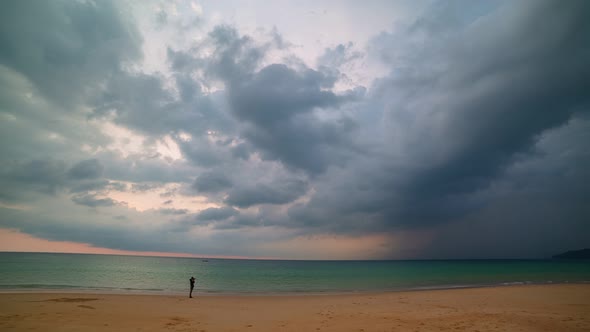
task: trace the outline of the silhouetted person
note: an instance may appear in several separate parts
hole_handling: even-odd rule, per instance
[[[192,277],[189,279],[190,283],[190,289],[189,298],[192,298],[192,294],[194,287],[195,283],[195,279],[196,278]]]

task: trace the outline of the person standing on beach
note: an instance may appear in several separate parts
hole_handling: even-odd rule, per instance
[[[190,283],[190,289],[189,298],[192,298],[192,294],[194,287],[195,283],[195,279],[196,278],[192,277],[189,279]]]

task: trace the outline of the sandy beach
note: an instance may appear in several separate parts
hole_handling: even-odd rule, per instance
[[[590,331],[590,285],[536,285],[491,288],[398,292],[370,294],[280,296],[198,296],[192,299],[179,296],[52,293],[0,293],[0,331],[245,331],[464,331]]]

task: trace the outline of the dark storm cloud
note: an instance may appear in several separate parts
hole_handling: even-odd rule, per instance
[[[168,57],[175,71],[203,71],[206,77],[220,80],[226,85],[228,102],[233,115],[240,124],[240,131],[235,133],[244,137],[255,148],[261,151],[265,159],[280,161],[289,167],[315,173],[323,172],[330,165],[340,163],[354,154],[354,141],[351,137],[356,127],[354,120],[338,111],[341,106],[361,98],[364,92],[363,88],[337,93],[333,91],[334,84],[338,78],[337,70],[316,70],[305,67],[292,68],[282,64],[272,64],[258,68],[269,49],[276,46],[274,42],[258,43],[248,36],[241,36],[236,29],[226,26],[217,26],[209,35],[209,39],[202,45],[197,45],[196,49],[209,45],[213,45],[214,51],[210,57],[200,58],[181,51],[168,50]],[[204,161],[220,162],[219,157],[202,148],[198,149],[190,148],[191,143],[180,143],[189,156],[194,154],[200,158],[191,158],[197,162]],[[238,156],[246,157],[243,146],[238,152]],[[318,111],[327,112],[330,116],[319,117]]]
[[[115,112],[117,122],[141,131],[156,134],[168,133],[174,125],[174,116],[178,115],[173,95],[163,87],[164,82],[162,78],[154,75],[121,73],[109,79],[106,89],[94,100],[93,117],[107,116]]]
[[[239,214],[233,218],[223,221],[214,224],[214,229],[221,230],[229,230],[234,229],[234,230],[252,227],[259,227],[263,226],[263,221],[258,214]]]
[[[94,193],[105,193],[111,190],[125,190],[125,185],[115,181],[110,181],[102,177],[103,168],[100,162],[95,159],[81,161],[69,167],[65,162],[48,159],[46,160],[34,160],[26,162],[20,162],[4,163],[0,175],[0,179],[3,184],[0,194],[2,198],[10,201],[15,200],[30,201],[32,194],[37,193],[53,196],[66,193],[75,194],[73,200],[78,203],[90,206],[111,206],[105,201],[98,201],[93,198]]]
[[[264,68],[252,76],[250,80],[235,83],[231,87],[231,101],[236,115],[242,119],[257,124],[261,127],[266,127],[280,121],[284,121],[298,114],[310,112],[315,108],[337,107],[345,99],[328,90],[322,90],[332,88],[336,78],[314,70],[308,69],[298,72],[282,64],[273,64]]]
[[[212,142],[208,140],[206,136],[201,136],[198,141],[192,140],[189,143],[178,139],[177,143],[184,156],[194,164],[206,168],[212,168],[221,164],[232,161],[232,151],[222,144],[216,144],[220,142]]]
[[[227,204],[243,208],[261,204],[283,204],[291,202],[304,194],[308,189],[308,185],[305,181],[294,179],[289,179],[281,181],[276,181],[270,184],[261,183],[239,186],[229,191],[228,196],[225,200]]]
[[[213,170],[205,172],[199,175],[189,188],[183,189],[189,192],[207,195],[210,201],[220,204],[222,203],[236,207],[245,208],[256,205],[269,204],[284,204],[292,202],[306,193],[309,188],[309,182],[304,173],[292,173],[277,163],[266,161],[253,162],[249,161],[238,161]]]
[[[152,250],[171,251],[179,251],[180,247],[172,242],[178,242],[178,237],[165,244],[155,240],[163,234],[165,230],[157,228],[146,230],[142,230],[131,224],[127,216],[117,215],[113,216],[114,223],[103,224],[99,222],[93,223],[81,222],[70,214],[57,217],[49,216],[41,216],[34,214],[30,214],[26,211],[8,210],[1,210],[6,219],[0,219],[0,225],[10,228],[16,227],[26,233],[45,239],[61,241],[73,241],[92,244],[96,246],[101,247],[129,250],[146,250],[145,243],[153,242]],[[82,220],[89,218],[87,214]],[[13,222],[19,219],[23,222]]]
[[[246,234],[240,230],[230,231],[220,234],[214,234],[209,237],[202,237],[196,241],[190,233],[176,231],[169,226],[137,227],[140,225],[132,221],[139,215],[126,216],[116,215],[111,218],[109,223],[98,222],[94,223],[80,222],[80,216],[65,215],[55,218],[51,216],[41,216],[24,211],[4,209],[0,206],[0,212],[6,218],[0,218],[0,225],[7,228],[17,229],[40,238],[61,241],[71,241],[94,244],[94,246],[121,250],[175,252],[195,253],[195,243],[199,248],[198,254],[205,255],[231,255],[256,256],[265,255],[253,243],[274,239],[268,235]],[[141,214],[142,219],[147,216]]]
[[[248,78],[229,85],[229,97],[232,108],[237,117],[247,122],[251,126],[246,128],[244,134],[252,144],[263,151],[266,158],[279,160],[289,166],[315,173],[324,171],[330,164],[340,161],[348,154],[349,145],[353,145],[350,135],[356,127],[354,121],[349,117],[338,115],[335,120],[322,120],[312,112],[318,109],[335,109],[344,103],[351,101],[360,96],[359,91],[350,91],[340,96],[331,91],[336,78],[328,73],[313,70],[308,68],[297,71],[284,65],[275,64],[265,67]]]
[[[212,171],[204,173],[197,177],[192,186],[195,189],[199,192],[206,193],[215,193],[228,188],[232,187],[232,182],[224,173]]]
[[[133,154],[124,158],[119,154],[111,152],[103,152],[95,154],[105,167],[104,177],[122,184],[121,182],[135,182],[139,184],[135,189],[146,189],[160,185],[169,182],[184,182],[189,181],[194,175],[194,169],[184,161],[168,161],[161,158],[149,158],[145,153]],[[115,190],[125,191],[127,189],[133,189],[122,186],[119,188],[112,188]]]
[[[122,73],[112,76],[99,95],[91,100],[93,108],[92,118],[109,119],[120,125],[137,131],[153,140],[167,136],[171,137],[180,149],[183,155],[195,165],[209,167],[229,161],[234,153],[230,147],[208,139],[210,132],[218,132],[231,136],[235,134],[234,128],[237,124],[227,109],[224,91],[203,94],[203,90],[206,83],[203,79],[192,77],[189,71],[174,68],[174,60],[170,59],[173,64],[173,87],[171,88],[166,78],[159,75],[136,73]],[[169,58],[181,56],[169,50]],[[190,134],[191,140],[185,140],[181,134]]]
[[[223,206],[218,208],[208,208],[182,219],[171,229],[177,232],[185,232],[192,227],[197,226],[210,226],[212,229],[221,231],[226,230],[237,230],[254,229],[267,226],[272,227],[279,225],[278,219],[274,218],[278,215],[269,212],[269,207],[271,211],[274,206],[259,207],[256,211],[240,211],[232,207],[227,206]]]
[[[352,119],[343,117],[335,121],[322,121],[311,115],[302,115],[284,122],[280,121],[265,127],[256,126],[251,128],[247,128],[244,133],[253,145],[260,149],[264,158],[270,160],[277,160],[291,168],[304,170],[312,175],[324,172],[331,165],[341,165],[347,160],[355,156],[357,152],[354,140],[351,136],[357,127]]]
[[[3,185],[0,191],[0,195],[2,198],[10,201],[15,200],[29,200],[32,194],[39,193],[49,195],[55,195],[69,188],[74,192],[92,190],[102,188],[109,183],[98,179],[92,179],[88,182],[83,179],[71,179],[68,175],[68,165],[63,161],[48,159],[46,160],[34,160],[23,162],[4,162],[0,171],[0,179]]]
[[[90,160],[85,160],[78,163],[68,170],[68,177],[75,179],[95,179],[101,176],[103,172],[104,168],[101,164],[97,159],[88,159]]]
[[[101,118],[108,118],[114,114],[114,122],[138,131],[150,137],[156,137],[168,134],[175,134],[182,131],[201,137],[208,130],[224,129],[231,125],[227,117],[215,104],[219,97],[214,94],[206,96],[200,95],[200,85],[189,77],[184,75],[177,76],[176,82],[181,99],[177,98],[175,92],[165,87],[166,81],[163,77],[156,75],[121,73],[110,78],[105,88],[100,94],[92,99],[93,111],[92,117]]]
[[[21,184],[34,187],[43,192],[50,193],[54,193],[58,189],[64,185],[66,164],[62,161],[50,160],[34,160],[22,164],[20,163],[12,163],[11,167],[6,169],[5,176]]]
[[[105,179],[96,179],[94,180],[87,180],[75,182],[70,184],[69,193],[77,193],[95,191],[101,191],[107,189],[113,189],[123,191],[125,190],[121,190],[121,184],[116,183],[112,183]]]
[[[2,132],[7,134],[2,140],[1,146],[3,157],[0,166],[7,177],[2,179],[3,187],[8,196],[19,196],[27,202],[31,199],[31,194],[38,192],[57,194],[61,191],[81,194],[85,192],[110,190],[119,184],[103,178],[103,165],[96,157],[79,151],[82,146],[92,149],[111,142],[97,128],[86,123],[86,103],[110,77],[119,75],[125,65],[140,58],[141,39],[129,15],[125,16],[125,10],[108,1],[98,3],[59,1],[45,2],[23,1],[6,2],[0,14],[0,68],[4,90],[0,97],[1,116],[8,115],[12,121],[2,122]]]
[[[164,215],[184,215],[188,213],[189,212],[187,209],[183,209],[165,208],[160,208],[162,209],[158,209],[157,212]]]
[[[184,73],[199,69],[206,65],[206,60],[195,57],[188,52],[183,51],[175,50],[171,48],[167,48],[167,58],[172,70],[176,72],[180,72]]]
[[[590,26],[583,13],[588,12],[588,3],[581,1],[563,5],[553,2],[524,2],[499,8],[496,12],[440,29],[432,29],[431,20],[444,22],[441,11],[429,12],[400,33],[380,35],[375,41],[392,69],[391,75],[375,82],[365,103],[359,133],[374,132],[369,137],[377,146],[363,158],[355,158],[342,168],[314,178],[314,192],[309,201],[290,207],[288,224],[307,232],[332,232],[350,234],[419,229],[448,235],[449,241],[443,235],[419,257],[430,257],[439,248],[454,257],[466,257],[465,253],[478,244],[471,240],[486,229],[506,224],[495,220],[505,217],[519,226],[500,227],[483,250],[471,253],[492,257],[495,253],[501,257],[531,256],[567,246],[566,235],[575,237],[578,244],[588,243],[588,237],[575,232],[589,216],[580,198],[586,194],[572,183],[589,177],[582,149],[569,150],[569,162],[582,166],[575,172],[557,169],[549,174],[571,174],[569,186],[556,181],[528,180],[527,172],[507,178],[506,171],[527,160],[534,160],[544,134],[589,111],[590,94],[585,89],[590,83],[590,68],[586,63],[590,56],[590,45],[583,40],[590,32]],[[523,236],[528,228],[534,237],[520,248],[515,244],[508,251],[494,250],[493,239],[501,239],[504,228]],[[551,227],[561,229],[559,243],[551,243],[551,249],[540,249],[543,241],[550,242]],[[563,147],[578,144],[587,147],[586,140],[565,133]],[[511,184],[501,195],[491,195],[502,182]],[[463,241],[449,235],[447,228],[464,236]],[[552,207],[543,213],[534,212],[542,204]],[[506,209],[506,196],[518,202]],[[534,167],[548,169],[544,161],[539,161]],[[490,213],[496,205],[503,213]],[[472,231],[457,232],[463,225]],[[546,152],[557,157],[559,149]],[[574,129],[564,126],[563,133]],[[546,18],[551,18],[552,25],[546,24]],[[461,227],[451,227],[462,220]],[[479,226],[467,227],[471,221]]]
[[[92,2],[64,1],[26,1],[9,1],[4,3],[0,16],[0,63],[17,70],[29,79],[41,93],[56,103],[70,105],[84,96],[88,90],[94,88],[110,74],[119,70],[122,62],[139,58],[141,39],[137,30],[122,17],[120,10],[109,1]]]
[[[201,89],[201,85],[188,75],[176,75],[176,84],[178,88],[181,99],[186,102],[189,102],[195,99],[195,97],[202,93]]]
[[[222,207],[220,208],[209,208],[205,209],[198,213],[197,219],[201,221],[220,221],[225,220],[231,217],[238,215],[240,213],[236,209],[229,207]]]
[[[160,238],[169,228],[153,230],[109,224],[109,219],[125,220],[127,224],[152,213],[160,221],[166,213],[172,216],[185,212],[181,209],[156,211],[138,214],[106,196],[109,190],[134,190],[118,180],[136,182],[143,188],[145,183],[188,182],[197,173],[191,164],[181,161],[162,160],[149,146],[139,153],[123,154],[108,150],[109,139],[100,136],[94,122],[112,122],[145,135],[149,145],[166,134],[181,142],[180,132],[189,133],[198,147],[190,150],[207,149],[206,135],[209,129],[231,134],[234,119],[216,104],[226,103],[223,92],[202,96],[202,80],[177,72],[171,85],[163,76],[126,71],[127,61],[140,59],[141,41],[131,22],[132,16],[106,2],[55,2],[38,4],[24,1],[9,3],[1,13],[0,50],[0,71],[4,89],[0,92],[2,111],[2,152],[5,157],[0,164],[0,175],[2,182],[1,198],[3,204],[17,198],[35,207],[35,213],[23,212],[2,207],[1,224],[47,239],[78,241],[106,247],[135,250],[194,251],[193,246],[178,245],[178,236],[164,245]],[[221,149],[219,160],[223,162],[235,155],[244,160],[249,154],[244,142],[233,144],[211,143]],[[228,251],[228,246],[205,240],[201,241],[202,252],[217,254],[237,252],[235,248]],[[249,245],[241,236],[233,236],[232,245],[245,253]],[[44,205],[43,200],[53,203],[60,199],[68,209],[68,216],[60,216],[64,209],[60,206]],[[63,222],[75,208],[82,212],[67,223]],[[39,192],[50,195],[32,201],[31,195]],[[202,160],[194,152],[188,160]],[[46,157],[58,151],[54,160]],[[4,123],[5,110],[9,121]],[[117,213],[105,219],[112,211]],[[188,236],[183,243],[190,243]]]
[[[24,0],[4,2],[0,14],[0,81],[3,88],[0,94],[0,107],[2,111],[0,148],[6,160],[17,160],[21,162],[34,159],[43,160],[47,159],[62,160],[68,163],[93,157],[80,152],[80,145],[94,146],[108,143],[108,139],[95,128],[83,122],[86,117],[84,109],[86,100],[110,77],[117,74],[129,63],[141,58],[141,39],[129,15],[109,1],[94,2],[88,1],[59,1],[41,2]]]
[[[217,76],[227,82],[237,82],[254,71],[256,67],[263,58],[269,46],[268,44],[264,45],[259,45],[250,36],[240,36],[239,32],[232,26],[221,25],[216,27],[208,34],[215,48],[215,53],[209,60],[207,71],[213,76]]]
[[[475,216],[460,219],[441,228],[428,246],[422,249],[422,255],[432,257],[514,257],[515,253],[520,257],[550,257],[556,253],[576,248],[587,247],[590,225],[587,221],[590,216],[590,210],[586,201],[590,191],[586,184],[590,179],[590,156],[587,152],[590,132],[590,118],[576,116],[565,125],[543,134],[534,149],[534,153],[530,158],[522,159],[507,168],[498,178],[493,186],[477,194],[489,203]],[[465,248],[472,248],[468,251],[461,252]]]
[[[590,30],[590,26],[583,13],[590,9],[587,2],[571,2],[564,4],[553,2],[520,2],[516,8],[504,8],[475,24],[465,31],[447,38],[443,53],[425,60],[443,62],[443,69],[430,69],[427,62],[424,69],[418,69],[383,82],[384,93],[397,90],[392,94],[421,97],[425,102],[418,103],[416,108],[400,110],[422,114],[432,119],[416,125],[416,132],[409,134],[411,140],[419,140],[418,153],[432,154],[434,158],[426,158],[427,163],[416,168],[408,182],[402,183],[403,191],[402,210],[394,215],[398,218],[424,222],[448,219],[447,209],[463,211],[460,203],[454,208],[453,196],[472,192],[488,187],[502,169],[514,161],[516,155],[530,149],[538,136],[546,130],[564,124],[574,113],[588,111],[590,97],[586,88],[590,83],[590,70],[586,59],[590,59],[590,45],[584,41]],[[552,25],[546,25],[545,17],[551,17]],[[392,110],[392,116],[400,118],[396,110]],[[495,26],[505,27],[495,31]],[[404,96],[400,101],[407,101]]]
[[[100,198],[93,195],[76,195],[72,197],[72,201],[77,204],[86,206],[91,207],[106,207],[113,206],[117,204],[117,202],[110,198]]]
[[[91,119],[105,119],[138,132],[154,140],[169,134],[173,138],[187,157],[196,163],[211,166],[226,157],[206,140],[209,131],[217,131],[232,135],[236,123],[227,110],[224,91],[205,93],[210,87],[210,77],[203,77],[202,71],[209,71],[208,67],[215,67],[214,61],[193,56],[183,51],[176,51],[168,48],[167,55],[171,78],[159,73],[149,73],[134,71],[119,71],[110,76],[88,99],[92,109]],[[189,133],[194,139],[189,143],[179,137],[180,133]],[[198,74],[192,72],[198,70]]]
[[[567,2],[533,1],[486,3],[439,2],[405,27],[397,21],[394,31],[380,33],[363,54],[347,41],[327,49],[317,60],[318,68],[309,68],[300,61],[271,61],[270,53],[293,46],[273,29],[270,40],[257,40],[229,26],[218,26],[196,44],[174,50],[166,43],[168,71],[162,74],[138,70],[142,44],[130,16],[110,2],[9,2],[0,14],[1,149],[3,158],[0,164],[0,203],[25,202],[33,205],[38,195],[47,200],[43,216],[2,206],[1,224],[49,239],[78,241],[111,248],[134,250],[196,251],[188,228],[209,226],[215,233],[198,245],[200,253],[246,253],[248,246],[270,241],[265,226],[299,235],[320,234],[360,235],[420,229],[432,235],[430,244],[416,249],[417,257],[514,257],[519,255],[533,257],[589,244],[587,197],[590,165],[587,156],[590,71],[589,2],[572,0]],[[228,205],[191,214],[188,210],[173,208],[180,200],[140,213],[107,197],[111,190],[141,192],[159,188],[172,182],[181,186],[159,196],[202,196],[210,203]],[[348,91],[338,90],[348,63],[381,59],[388,70],[366,90],[362,86]],[[109,138],[89,129],[88,123],[111,122],[146,137],[139,152],[123,153],[108,149]],[[163,157],[155,146],[165,137],[176,142],[185,160]],[[66,223],[53,208],[58,198],[80,214]],[[263,235],[251,239],[245,235],[250,228]],[[147,216],[159,222],[143,223]],[[92,214],[92,222],[79,222]]]

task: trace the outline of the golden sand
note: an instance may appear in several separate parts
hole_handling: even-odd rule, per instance
[[[192,299],[187,297],[154,295],[123,295],[56,293],[10,293],[0,294],[0,331],[247,331],[483,331],[590,331],[590,285],[544,285],[489,288],[337,295],[269,296],[198,296]]]

